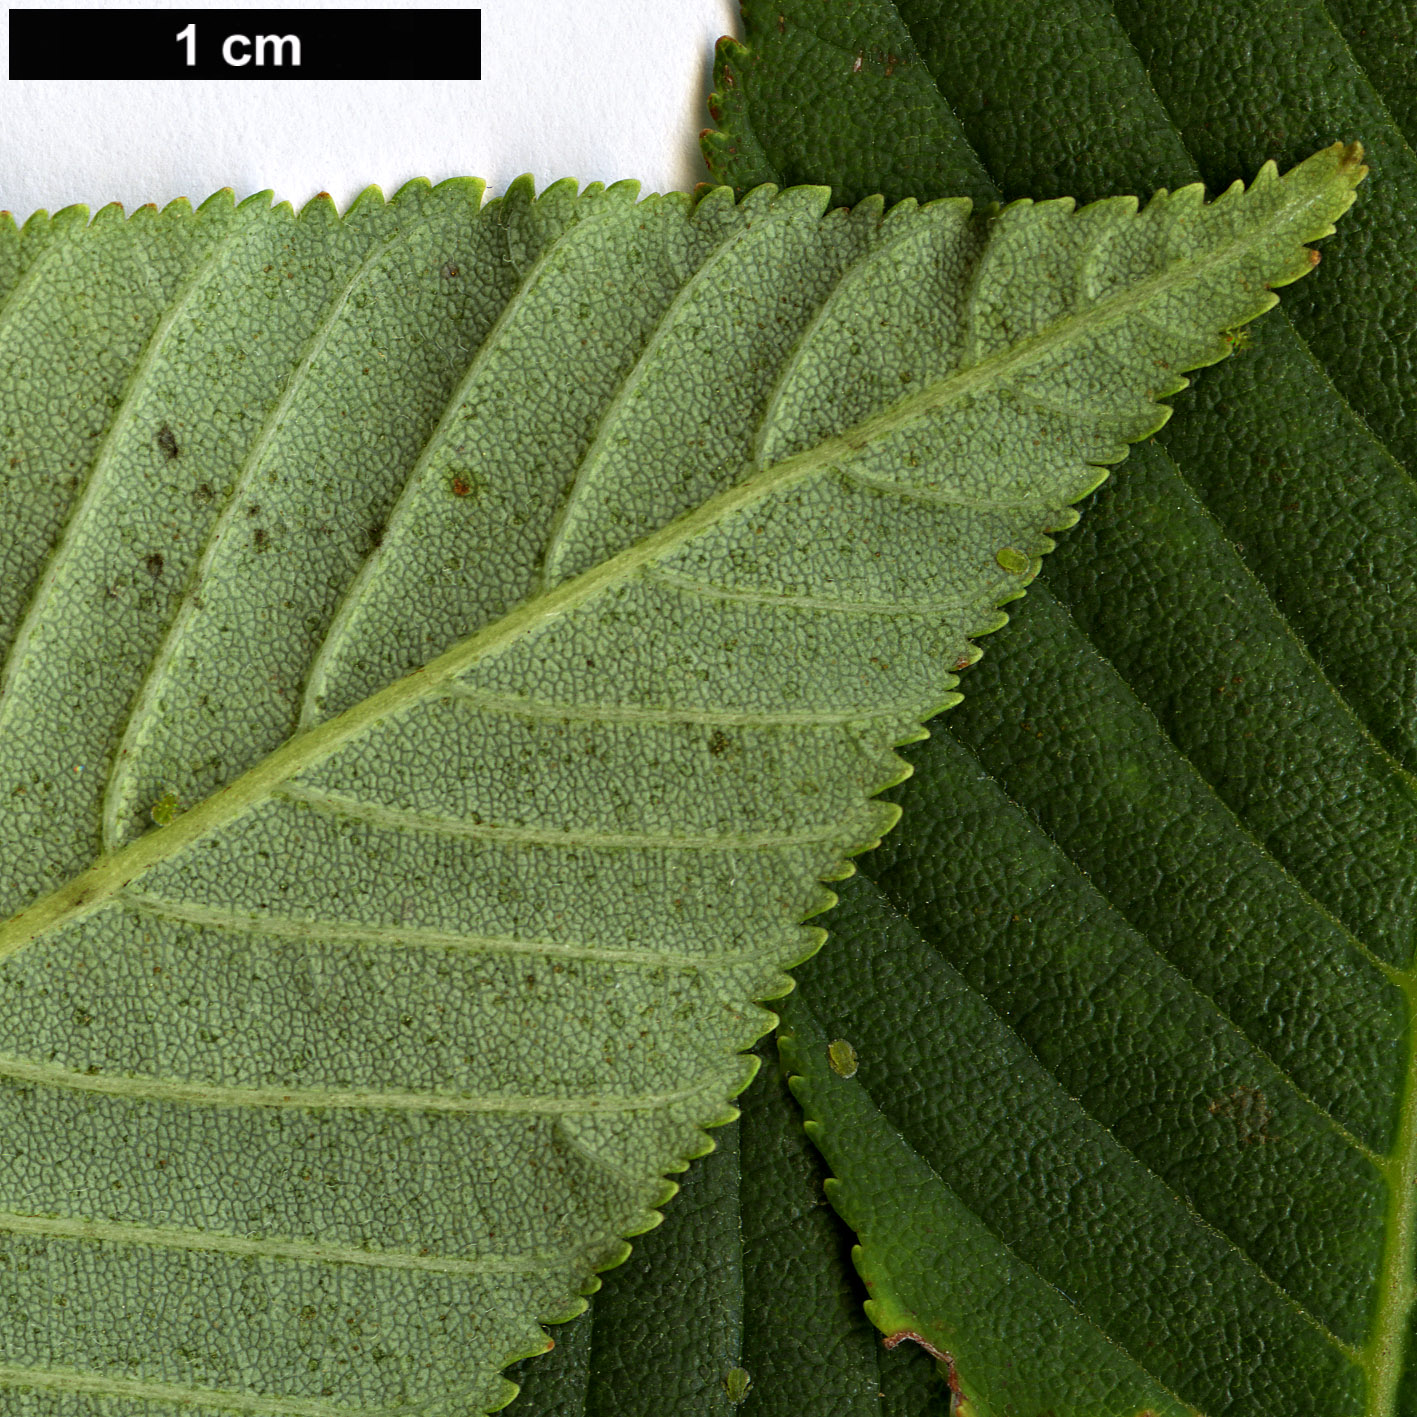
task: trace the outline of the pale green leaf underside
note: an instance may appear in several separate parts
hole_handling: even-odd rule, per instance
[[[635,200],[635,188],[514,190],[483,208],[474,182],[363,198],[346,217],[215,198],[197,211],[67,213],[0,234],[0,863],[1,1006],[0,1373],[8,1411],[478,1412],[509,1400],[501,1365],[546,1346],[538,1321],[566,1317],[662,1203],[750,1073],[745,1049],[819,935],[799,922],[831,901],[822,886],[894,819],[869,797],[902,773],[892,749],[950,698],[960,669],[1107,465],[1165,418],[1159,402],[1305,270],[1364,170],[1337,147],[1206,206],[1195,187],[1150,202],[1017,204],[985,222],[963,201],[825,213],[822,189]]]

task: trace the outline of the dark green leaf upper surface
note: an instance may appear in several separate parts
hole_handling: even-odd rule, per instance
[[[849,1242],[822,1192],[823,1165],[807,1138],[769,1041],[759,1046],[765,1066],[739,1100],[741,1121],[716,1133],[717,1149],[691,1167],[662,1225],[637,1240],[630,1260],[609,1275],[585,1316],[554,1330],[555,1352],[523,1363],[511,1374],[523,1388],[512,1410],[519,1417],[665,1417],[670,1414],[734,1417],[937,1417],[941,1393],[933,1362],[918,1348],[886,1352],[860,1308],[859,1282],[849,1261]],[[734,1368],[746,1375],[749,1388],[735,1404],[727,1384]]]
[[[705,137],[713,170],[832,182],[841,196],[869,190],[1099,195],[1123,186],[1228,181],[1247,164],[1341,135],[1361,138],[1374,158],[1373,200],[1325,255],[1325,278],[1179,403],[1178,414],[1109,486],[965,685],[965,703],[915,756],[917,779],[897,792],[907,820],[832,917],[835,949],[811,963],[786,1010],[808,1110],[842,1186],[834,1198],[861,1234],[879,1322],[937,1319],[980,1412],[1016,1398],[1025,1410],[1118,1411],[1070,1379],[1068,1324],[1038,1302],[1024,1341],[1034,1363],[981,1377],[995,1309],[969,1306],[969,1266],[911,1267],[908,1240],[937,1196],[901,1208],[877,1188],[871,1153],[851,1151],[854,1087],[941,1185],[1179,1401],[1212,1417],[1309,1411],[1368,1417],[1417,1411],[1417,1381],[1403,1355],[1414,1288],[1411,1192],[1413,857],[1417,695],[1417,550],[1409,303],[1417,283],[1417,165],[1410,147],[1414,62],[1404,6],[1209,3],[1200,7],[916,0],[833,6],[746,4],[745,44],[724,41],[716,76],[720,131]],[[808,1044],[812,1015],[859,1050],[861,1075],[847,1083]],[[1218,1248],[1168,1248],[1164,1216],[1177,1203],[1203,1217]],[[1143,1224],[1124,1221],[1140,1185],[1157,1185]],[[880,991],[902,973],[916,986],[885,1004]],[[1043,1125],[1028,1145],[1025,1102]]]

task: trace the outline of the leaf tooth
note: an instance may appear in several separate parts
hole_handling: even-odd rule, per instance
[[[499,199],[503,203],[511,204],[523,202],[529,203],[538,199],[534,174],[528,172],[518,175],[506,188]],[[567,186],[575,187],[564,179],[541,194],[543,198],[559,189],[563,195]]]
[[[302,222],[321,220],[328,224],[338,223],[339,215],[332,195],[327,191],[321,191],[307,201],[299,210],[296,217],[297,221]]]
[[[209,195],[200,205],[197,209],[197,215],[208,215],[222,209],[229,211],[234,211],[236,205],[234,191],[230,186],[218,189]],[[169,210],[179,202],[186,203],[187,198],[180,198],[175,202],[169,205]]]
[[[695,220],[705,217],[711,218],[718,216],[735,205],[735,196],[732,187],[719,185],[705,184],[694,203],[692,215]]]
[[[1136,217],[1141,205],[1140,199],[1134,194],[1101,198],[1077,206],[1073,213],[1074,220],[1099,221],[1105,226],[1119,219],[1126,220]]]
[[[637,179],[621,179],[604,188],[605,195],[610,198],[627,201],[632,204],[638,199],[642,185]]]
[[[487,184],[483,179],[466,176],[446,178],[432,185],[431,192],[439,194],[444,194],[455,197],[462,196],[475,207],[480,205],[485,194]],[[400,202],[409,188],[425,181],[421,178],[405,184],[395,191],[390,204],[396,204]]]
[[[826,186],[803,184],[777,190],[770,204],[773,211],[796,212],[819,220],[828,215],[831,201],[831,188]],[[831,210],[846,213],[849,209],[837,208]]]

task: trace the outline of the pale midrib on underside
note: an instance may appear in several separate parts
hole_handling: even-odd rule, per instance
[[[584,1253],[581,1249],[558,1256],[491,1256],[466,1258],[408,1251],[366,1249],[357,1246],[308,1242],[285,1238],[254,1239],[230,1234],[117,1221],[31,1215],[0,1210],[0,1233],[269,1259],[318,1264],[339,1264],[367,1268],[420,1271],[455,1276],[540,1274],[574,1266]]]
[[[718,1079],[667,1092],[632,1095],[586,1094],[566,1097],[299,1087],[295,1088],[211,1084],[144,1075],[91,1073],[54,1064],[0,1055],[0,1079],[129,1099],[219,1107],[446,1112],[472,1115],[575,1116],[654,1110],[703,1095],[707,1088],[718,1089]]]
[[[115,903],[138,914],[225,932],[296,941],[392,949],[412,948],[453,950],[469,954],[505,954],[653,968],[669,968],[693,971],[764,963],[762,952],[702,954],[660,950],[640,950],[504,936],[484,936],[432,929],[255,915],[175,901],[130,890],[115,895]]]
[[[605,561],[547,591],[339,715],[298,734],[232,782],[170,823],[127,844],[0,925],[0,960],[43,933],[96,907],[136,876],[245,813],[291,777],[317,763],[396,712],[439,693],[454,678],[538,628],[570,612],[606,588],[623,581],[728,516],[852,456],[895,431],[993,385],[1004,384],[1014,373],[1083,337],[1122,320],[1162,291],[1231,261],[1304,208],[1316,206],[1328,195],[1322,190],[1281,205],[1266,220],[1196,260],[1169,264],[1163,271],[909,397],[802,452],[751,475]],[[924,713],[929,705],[901,706]]]

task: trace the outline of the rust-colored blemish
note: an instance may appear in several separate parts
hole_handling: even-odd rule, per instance
[[[454,496],[460,497],[465,497],[469,495],[471,491],[471,487],[465,478],[458,474],[453,477],[451,484],[451,490]]]
[[[1235,1123],[1239,1144],[1243,1147],[1266,1144],[1274,1140],[1270,1130],[1274,1115],[1263,1092],[1256,1087],[1240,1084],[1223,1096],[1210,1103],[1208,1110],[1211,1115],[1227,1118]]]
[[[912,1330],[901,1330],[883,1337],[883,1346],[888,1350],[892,1350],[907,1339],[915,1342],[939,1361],[945,1362],[950,1369],[952,1389],[957,1391],[955,1384],[953,1359],[951,1355],[934,1347],[926,1338]]]

